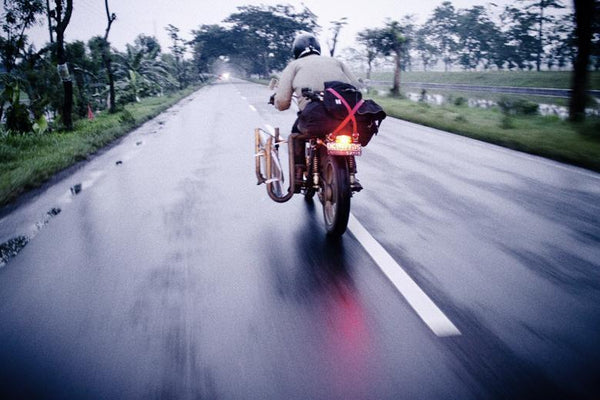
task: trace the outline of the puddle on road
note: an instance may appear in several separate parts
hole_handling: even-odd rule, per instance
[[[71,187],[70,190],[71,194],[75,196],[76,195],[80,193],[82,189],[82,185],[83,184],[79,183]]]
[[[30,239],[25,236],[18,236],[1,244],[0,245],[0,268],[5,266],[11,258],[15,256],[26,246]]]
[[[41,221],[36,222],[35,226],[35,230],[30,236],[20,235],[5,242],[0,245],[0,268],[1,268],[8,264],[9,260],[15,257],[39,232],[44,226],[48,224],[51,219],[59,214],[62,210],[59,208],[54,207],[46,213]]]
[[[106,174],[106,170],[97,170],[90,173],[86,179],[71,186],[67,195],[70,193],[71,197],[75,196],[79,194],[84,190],[90,189],[100,178]],[[117,163],[118,166],[118,160]]]
[[[478,108],[489,109],[498,106],[498,101],[485,98],[472,98],[467,95],[463,96],[458,96],[451,94],[444,94],[433,91],[422,90],[420,93],[410,91],[405,93],[408,99],[412,101],[436,105],[452,104],[459,105],[464,103],[473,108]],[[544,116],[556,116],[564,121],[568,116],[568,107],[557,104],[548,104],[536,100],[532,102],[538,103],[538,109],[537,114]],[[586,114],[596,116],[600,115],[600,100],[596,100],[596,106],[591,108],[586,108]],[[388,94],[385,92],[379,92],[385,95]]]
[[[54,207],[46,213],[42,221],[40,221],[36,223],[36,227],[38,231],[48,224],[51,219],[59,214],[62,210],[59,208]]]

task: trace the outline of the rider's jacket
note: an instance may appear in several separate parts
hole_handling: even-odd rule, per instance
[[[280,79],[278,88],[275,95],[275,105],[278,110],[285,110],[289,108],[292,100],[292,96],[295,91],[298,101],[298,107],[301,112],[309,101],[301,95],[302,88],[308,88],[314,91],[320,91],[324,90],[324,82],[331,81],[339,81],[352,84],[357,87],[361,86],[349,69],[340,61],[334,58],[316,55],[310,55],[295,60],[289,63],[283,71]]]

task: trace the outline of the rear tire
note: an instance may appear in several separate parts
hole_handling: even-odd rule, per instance
[[[345,157],[334,157],[328,156],[324,164],[322,175],[322,200],[325,225],[328,235],[333,236],[340,236],[346,231],[349,217],[350,209],[351,190],[349,179],[349,171]]]

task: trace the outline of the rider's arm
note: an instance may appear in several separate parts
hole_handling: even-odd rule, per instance
[[[354,75],[350,70],[344,63],[340,61],[341,67],[342,70],[347,77],[350,83],[359,89],[362,87],[362,83],[358,81]]]
[[[275,95],[275,106],[278,110],[282,111],[288,109],[291,104],[293,92],[293,81],[295,74],[295,67],[292,65],[295,63],[289,63],[283,71],[279,83],[278,88]]]

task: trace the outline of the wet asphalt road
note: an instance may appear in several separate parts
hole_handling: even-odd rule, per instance
[[[295,112],[279,113],[265,103],[270,93],[265,87],[239,81],[208,86],[130,135],[114,147],[25,200],[0,220],[0,243],[21,235],[31,238],[21,252],[0,269],[0,398],[171,399],[593,399],[600,397],[600,175],[389,118],[359,161],[359,177],[366,189],[353,198],[352,213],[460,331],[460,335],[440,337],[433,332],[385,276],[350,230],[339,243],[325,239],[320,208],[295,197],[285,205],[272,202],[254,175],[253,128],[268,125],[290,128]],[[80,182],[82,190],[76,194],[69,189]]]

